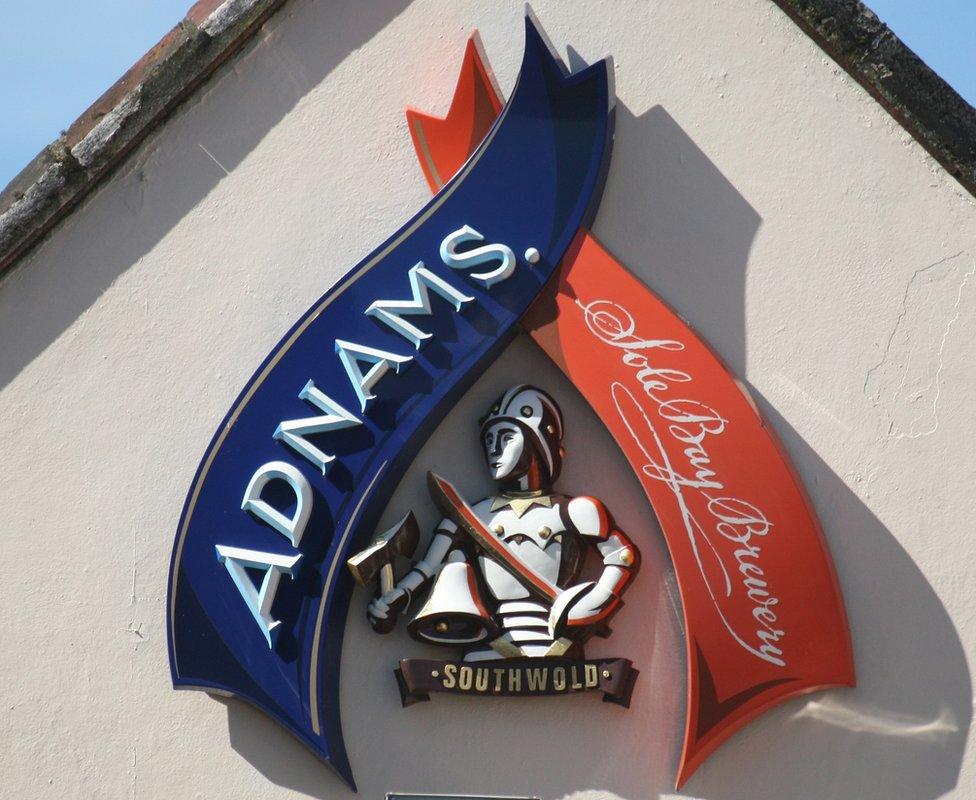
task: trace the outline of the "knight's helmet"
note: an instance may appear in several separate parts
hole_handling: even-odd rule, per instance
[[[560,407],[548,393],[536,387],[526,384],[520,384],[509,389],[501,395],[481,421],[482,434],[490,425],[503,420],[516,424],[522,431],[526,440],[535,450],[548,473],[548,483],[554,483],[561,470],[563,454],[561,443],[563,435],[563,422]]]

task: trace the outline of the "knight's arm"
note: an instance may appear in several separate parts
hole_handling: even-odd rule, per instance
[[[405,574],[397,584],[397,588],[401,588],[407,592],[409,600],[408,606],[416,594],[426,589],[450,556],[452,561],[457,559],[455,546],[458,535],[458,528],[451,520],[444,519],[438,524],[430,544],[423,558],[413,564],[412,568]]]
[[[616,529],[608,512],[600,501],[589,497],[576,497],[568,503],[567,512],[571,523],[581,536],[593,543],[603,562],[603,570],[598,580],[569,588],[558,598],[552,609],[552,622],[570,627],[583,627],[593,625],[610,617],[621,604],[621,598],[639,568],[640,556],[638,549],[624,533]]]

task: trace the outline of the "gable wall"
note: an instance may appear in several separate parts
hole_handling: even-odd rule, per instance
[[[310,303],[428,199],[403,120],[404,105],[445,112],[468,30],[477,26],[504,93],[510,91],[521,52],[521,4],[389,0],[367,4],[294,1],[0,284],[0,483],[4,505],[0,597],[8,643],[0,652],[4,786],[17,797],[346,797],[340,782],[272,723],[246,707],[169,689],[164,620],[168,553],[185,492],[214,428],[257,364]],[[976,794],[973,756],[964,752],[973,705],[968,655],[976,646],[972,585],[976,368],[968,346],[976,332],[976,218],[972,200],[890,117],[769,2],[616,2],[533,3],[550,40],[589,61],[612,53],[619,101],[614,160],[595,231],[605,244],[694,325],[747,382],[805,479],[835,557],[852,624],[860,688],[799,699],[763,717],[724,746],[686,787],[689,795],[713,798],[964,798]],[[588,698],[543,704],[520,700],[482,705],[445,698],[403,712],[390,673],[395,658],[420,652],[402,631],[382,639],[370,634],[354,597],[342,665],[345,738],[363,798],[407,789],[635,800],[670,792],[681,738],[684,686],[681,635],[664,552],[637,486],[613,445],[569,386],[530,344],[520,341],[493,367],[443,424],[405,478],[386,516],[414,507],[427,527],[435,521],[423,488],[423,471],[434,466],[470,492],[487,489],[471,430],[489,397],[528,374],[557,393],[570,421],[565,489],[599,495],[643,546],[648,561],[605,652],[626,650],[643,672],[629,713]]]

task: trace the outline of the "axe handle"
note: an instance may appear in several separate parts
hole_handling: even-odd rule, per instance
[[[407,606],[410,594],[404,593],[402,597],[390,604],[386,618],[378,619],[370,618],[370,623],[374,631],[381,634],[389,633],[394,629],[398,616]],[[381,598],[395,588],[393,564],[389,562],[381,567],[378,578],[377,596]]]
[[[379,596],[381,597],[392,591],[395,585],[393,567],[392,562],[387,562],[380,568],[378,585],[379,589]]]

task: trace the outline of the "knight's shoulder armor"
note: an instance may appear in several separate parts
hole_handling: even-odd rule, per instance
[[[612,525],[610,515],[603,503],[598,499],[588,496],[579,496],[569,500],[565,507],[567,516],[572,527],[582,536],[602,540],[607,538],[610,534]]]

